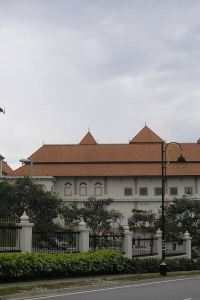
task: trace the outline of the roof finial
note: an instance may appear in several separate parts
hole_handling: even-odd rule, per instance
[[[90,127],[88,127],[88,132],[90,132]]]
[[[145,126],[147,126],[146,121],[145,122]]]

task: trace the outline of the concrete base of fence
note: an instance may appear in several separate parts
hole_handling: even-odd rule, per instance
[[[26,212],[24,212],[20,219],[20,223],[17,224],[21,227],[20,234],[20,248],[21,252],[25,253],[26,252],[32,252],[32,229],[34,225],[34,223],[29,223],[29,218],[26,214]]]
[[[133,232],[129,231],[129,227],[128,226],[124,226],[124,240],[123,249],[126,257],[128,258],[132,258],[132,233]]]
[[[191,241],[192,239],[187,231],[186,232],[184,235],[184,238],[186,242],[186,258],[191,259]]]
[[[79,236],[79,252],[88,252],[89,250],[89,229],[86,228],[86,223],[83,221],[82,220],[79,224],[78,228],[80,233]]]
[[[162,256],[162,232],[159,228],[156,233],[157,243],[157,255],[161,260]]]
[[[170,257],[180,257],[178,258],[182,257],[186,258],[191,259],[191,239],[192,239],[187,231],[186,232],[184,235],[184,238],[182,239],[184,239],[186,243],[186,247],[185,252],[186,254],[181,255],[177,255],[177,253],[174,253],[174,255]],[[157,232],[156,231],[157,243],[157,249],[158,257],[161,258],[162,258],[162,232],[159,228]]]

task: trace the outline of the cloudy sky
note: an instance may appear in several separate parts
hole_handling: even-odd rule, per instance
[[[18,159],[29,156],[44,143],[55,144],[78,143],[89,129],[99,143],[126,143],[131,139],[144,127],[145,123],[160,136],[168,141],[189,142],[196,142],[200,134],[200,0],[194,0],[61,0],[0,0],[0,107],[6,108],[6,114],[0,114],[0,152],[13,168],[20,166]]]

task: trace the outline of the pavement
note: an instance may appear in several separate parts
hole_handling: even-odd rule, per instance
[[[136,280],[146,280],[147,278],[158,279],[160,274],[154,273],[152,274],[127,274],[107,275],[103,275],[83,277],[71,277],[55,279],[49,279],[28,281],[24,281],[4,283],[0,283],[0,289],[8,289],[9,294],[11,289],[20,288],[21,291],[15,294],[11,294],[3,296],[0,296],[0,300],[19,300],[24,299],[30,297],[36,297],[38,296],[52,294],[56,292],[59,293],[62,289],[70,291],[79,288],[95,286],[102,286],[106,287],[116,285],[123,282],[128,282]],[[25,290],[29,287],[33,289],[30,291]],[[163,277],[166,279],[171,279],[171,277]],[[183,276],[179,271],[179,277]],[[187,272],[188,275],[193,274],[191,272]],[[187,274],[184,271],[183,274]]]
[[[27,281],[12,282],[4,283],[0,283],[0,289],[10,289],[20,288],[22,291],[24,288],[24,292],[18,292],[15,294],[11,294],[3,296],[0,296],[0,300],[8,300],[6,299],[13,300],[22,299],[26,298],[30,296],[36,296],[53,293],[53,291],[60,290],[63,285],[66,289],[80,287],[80,286],[85,287],[90,286],[111,285],[119,280],[119,281],[123,280],[127,280],[128,277],[132,278],[135,274],[115,274],[111,275],[103,275],[83,277],[70,277],[54,279],[46,279]],[[30,288],[33,287],[33,291],[26,291],[26,288]]]

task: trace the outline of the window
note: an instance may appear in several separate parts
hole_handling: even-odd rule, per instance
[[[125,196],[129,196],[133,195],[133,189],[131,188],[125,188],[124,190],[124,194]]]
[[[188,195],[193,195],[193,187],[185,187],[184,189],[184,193]]]
[[[141,187],[139,190],[140,197],[141,196],[147,196],[148,195],[148,191],[147,187]]]
[[[67,196],[72,196],[72,184],[69,182],[68,181],[65,185],[64,191],[64,195]]]
[[[154,188],[154,195],[156,196],[158,196],[162,195],[162,188],[161,187],[158,187]]]
[[[79,195],[82,196],[87,196],[87,186],[85,182],[81,182],[79,188]]]
[[[102,184],[98,182],[98,183],[95,184],[94,193],[96,196],[102,196]]]
[[[178,188],[176,187],[170,187],[170,195],[174,195],[174,196],[178,195]]]

